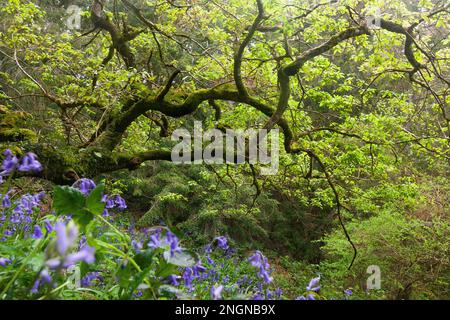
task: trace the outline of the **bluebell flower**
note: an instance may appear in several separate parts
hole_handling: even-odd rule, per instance
[[[47,269],[43,269],[40,273],[37,280],[35,281],[33,286],[30,292],[33,294],[34,294],[38,293],[40,285],[44,284],[48,284],[52,283],[52,278],[49,273]]]
[[[193,271],[192,268],[188,267],[187,267],[184,272],[182,276],[182,278],[184,281],[186,287],[192,289],[192,282],[194,279],[193,275]]]
[[[170,247],[170,253],[172,257],[174,256],[175,252],[180,252],[181,250],[181,249],[178,245],[178,238],[172,232],[168,231],[167,230],[166,237],[166,242]]]
[[[74,253],[68,254],[69,249],[75,247],[78,236],[78,229],[74,223],[70,223],[66,226],[60,222],[55,225],[56,236],[57,234],[56,243],[56,248],[59,255],[58,257],[54,257],[46,261],[46,265],[51,269],[55,269],[59,267],[63,267],[66,268],[80,261],[83,261],[89,264],[95,262],[95,248],[90,247],[86,245],[82,247],[79,251]]]
[[[277,287],[279,288],[276,288],[275,293],[276,297],[278,298],[276,299],[280,299],[282,295],[283,292],[281,288]]]
[[[205,257],[207,258],[207,262],[214,267],[216,266],[214,260],[209,256]]]
[[[256,251],[252,256],[250,256],[248,260],[251,264],[253,266],[258,269],[258,276],[262,278],[263,279],[265,283],[270,283],[273,279],[269,274],[268,270],[270,266],[267,259],[260,251]]]
[[[115,202],[113,198],[108,198],[106,202],[105,208],[108,209],[113,209],[115,206]]]
[[[57,234],[57,240],[56,247],[60,255],[65,255],[67,250],[74,245],[78,237],[78,229],[76,225],[74,224],[70,224],[66,227],[67,226],[63,223],[59,222],[55,225],[56,236]]]
[[[213,300],[217,300],[221,299],[221,294],[223,289],[223,285],[221,285],[216,288],[215,286],[212,286],[210,291],[211,297]]]
[[[344,294],[348,296],[351,296],[353,293],[351,289],[346,289],[345,291],[344,289]]]
[[[205,272],[207,269],[203,266],[202,266],[199,261],[199,263],[195,265],[192,267],[194,275],[195,276],[199,276],[201,272],[202,273]]]
[[[161,231],[153,233],[150,237],[150,240],[148,244],[149,247],[153,249],[159,248],[161,244],[159,237],[160,236],[160,232]]]
[[[0,266],[5,267],[8,263],[9,265],[12,261],[10,259],[6,258],[0,257]]]
[[[95,272],[90,272],[85,275],[81,280],[81,286],[83,287],[87,287],[92,286],[92,282],[96,280],[102,281],[104,279],[100,276],[99,272],[93,271]]]
[[[255,253],[249,257],[248,261],[250,262],[252,266],[256,267],[260,267],[262,263],[262,253],[259,251],[255,251]]]
[[[84,194],[86,195],[90,193],[96,186],[95,182],[93,180],[85,178],[84,178],[77,180],[72,186],[72,187],[77,188]]]
[[[269,274],[265,268],[261,264],[258,274],[264,281],[266,283],[270,283],[273,279]]]
[[[5,208],[9,208],[11,205],[10,198],[8,194],[5,194],[5,195],[2,200],[2,206]]]
[[[29,152],[22,157],[20,165],[18,166],[18,170],[24,172],[38,172],[42,170],[42,166],[40,162],[37,160],[37,156],[33,153]]]
[[[83,261],[89,264],[95,262],[95,248],[86,245],[77,252],[70,254],[65,258],[63,266],[68,267],[73,265],[78,262]]]
[[[249,299],[252,300],[264,300],[264,297],[260,294],[258,293],[254,295]]]
[[[45,220],[44,222],[44,226],[47,232],[47,233],[51,233],[54,229],[54,228],[49,220]]]
[[[207,245],[206,245],[204,249],[205,253],[209,253],[208,254],[212,252],[212,246],[213,245],[209,244]]]
[[[306,297],[302,296],[299,296],[294,299],[296,300],[307,300]]]
[[[310,282],[306,288],[308,291],[312,291],[316,292],[320,290],[321,286],[319,285],[320,277],[321,276],[314,278],[310,280]]]
[[[139,241],[137,241],[133,239],[131,242],[131,246],[132,246],[136,253],[139,253],[141,249],[142,251],[143,246],[141,242]]]
[[[125,200],[119,195],[118,194],[115,198],[115,204],[117,204],[118,208],[121,210],[123,210],[127,208],[127,206]]]
[[[107,208],[106,207],[103,211],[102,216],[105,217],[109,217],[110,216],[109,212]]]
[[[168,276],[167,279],[169,283],[170,284],[174,286],[178,286],[179,284],[179,282],[177,280],[177,276],[172,274],[173,275]]]
[[[1,175],[5,175],[9,174],[12,170],[14,170],[18,163],[19,162],[16,156],[12,154],[11,150],[9,149],[8,149],[3,153],[5,157],[5,158],[2,163],[2,171],[0,174]]]
[[[307,296],[307,300],[316,300],[315,297],[315,295],[313,294],[308,294]]]
[[[39,225],[35,225],[34,228],[32,235],[32,238],[37,239],[42,238],[43,234],[40,226]]]
[[[220,237],[216,237],[215,240],[217,240],[218,246],[220,248],[224,250],[227,250],[229,248],[227,240],[227,238],[223,236],[218,236]]]

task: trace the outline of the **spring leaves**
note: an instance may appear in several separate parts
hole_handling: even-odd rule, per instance
[[[94,216],[102,214],[105,208],[105,203],[101,201],[103,196],[104,184],[100,184],[90,192],[88,196],[86,196],[79,190],[75,188],[66,186],[56,186],[54,189],[53,206],[57,215],[71,215],[73,220],[78,223],[81,227],[85,227],[93,220]]]

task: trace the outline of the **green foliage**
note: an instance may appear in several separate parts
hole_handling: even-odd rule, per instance
[[[76,1],[82,7],[81,30],[67,30],[65,4],[56,7],[55,1],[8,0],[0,2],[0,149],[23,155],[25,150],[38,154],[45,169],[41,172],[0,173],[14,187],[9,195],[53,189],[52,197],[40,214],[36,208],[29,214],[33,225],[43,228],[44,220],[59,221],[70,215],[96,252],[97,268],[109,277],[106,282],[93,288],[70,290],[64,286],[64,269],[54,275],[59,288],[48,287],[33,298],[136,298],[139,291],[144,298],[209,297],[210,286],[220,286],[228,275],[227,298],[243,295],[230,283],[250,274],[247,250],[260,248],[271,252],[282,272],[274,276],[290,299],[302,295],[309,280],[320,273],[324,287],[315,298],[347,298],[342,291],[353,287],[355,299],[448,298],[449,168],[449,141],[450,17],[445,1],[363,0],[323,1],[307,0],[287,5],[282,1],[263,0],[264,17],[243,50],[239,70],[235,69],[238,49],[246,38],[258,12],[254,1],[233,0],[180,2],[168,1],[128,1],[138,8],[132,11],[123,1],[105,2],[97,24],[91,0]],[[150,161],[152,151],[162,151],[164,160],[174,144],[170,134],[177,128],[193,129],[193,121],[200,121],[204,129],[257,129],[270,127],[277,105],[281,114],[273,128],[281,128],[279,169],[276,175],[262,176],[259,164],[187,165]],[[0,288],[6,286],[19,269],[19,275],[11,284],[6,297],[30,297],[30,290],[46,259],[57,251],[53,231],[37,242],[21,224],[7,244],[0,242],[0,253],[15,260],[0,272]],[[199,282],[193,297],[187,288],[175,288],[162,279],[200,262],[209,263],[200,248],[221,234],[233,239],[241,257],[235,261],[221,257],[222,251],[213,253],[215,262],[224,265],[215,281]],[[156,225],[179,236],[188,248],[172,254],[166,244],[157,250],[132,248],[133,233],[124,230],[145,230]],[[366,267],[372,263],[382,266],[382,291],[365,293]],[[106,191],[126,198],[129,210],[110,216],[102,197]],[[87,195],[73,187],[66,186],[87,176],[103,183]],[[284,106],[282,78],[286,66],[299,63],[298,72],[289,78],[290,93]],[[346,271],[354,253],[338,222],[338,207],[358,252],[354,267]],[[392,27],[366,28],[367,19],[379,13]],[[79,263],[83,276],[95,270],[90,264]],[[2,214],[14,220],[14,209],[5,206]],[[358,36],[344,37],[346,31],[359,30]],[[246,93],[238,92],[238,73]],[[258,290],[249,285],[246,298]],[[0,231],[11,231],[5,222]],[[1,199],[8,195],[6,186]]]
[[[342,282],[356,289],[357,297],[365,298],[365,280],[369,276],[366,272],[367,266],[376,265],[381,268],[381,281],[382,297],[390,299],[437,299],[446,298],[448,293],[449,261],[449,252],[450,248],[447,240],[450,234],[450,224],[442,217],[433,217],[427,221],[405,215],[405,214],[384,210],[369,219],[348,224],[348,229],[358,249],[358,258],[355,265],[350,272],[345,271],[352,258],[350,247],[340,233],[333,233],[325,238],[326,244],[323,248],[326,254],[326,259],[321,266],[334,282]]]

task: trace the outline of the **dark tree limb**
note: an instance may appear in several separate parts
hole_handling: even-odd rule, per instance
[[[261,0],[257,0],[258,14],[243,41],[238,48],[234,56],[234,62],[233,73],[236,86],[239,93],[244,96],[248,96],[247,90],[244,84],[243,84],[241,72],[242,58],[245,49],[253,37],[254,34],[264,17],[264,10],[263,5]]]

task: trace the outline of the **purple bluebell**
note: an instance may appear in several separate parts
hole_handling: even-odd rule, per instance
[[[170,247],[170,253],[172,257],[174,256],[175,252],[180,252],[181,250],[181,249],[178,245],[178,238],[172,232],[168,231],[167,230],[166,237],[166,242]]]
[[[23,156],[20,163],[18,167],[18,170],[24,172],[38,172],[42,170],[42,166],[40,162],[37,160],[37,156],[33,153],[29,152]]]
[[[348,296],[351,296],[353,293],[351,289],[346,289],[345,291],[344,289],[344,294]]]
[[[170,284],[174,286],[178,286],[179,284],[179,282],[177,280],[177,276],[172,274],[173,275],[168,276],[167,279],[169,283]]]
[[[32,235],[32,238],[37,239],[38,239],[42,238],[43,234],[40,226],[39,225],[35,225],[34,228]]]
[[[44,222],[44,226],[47,232],[47,233],[51,233],[54,229],[54,228],[50,221],[49,220],[45,220]]]
[[[67,267],[71,266],[80,261],[83,261],[89,264],[95,262],[95,248],[86,245],[77,252],[70,254],[64,259],[64,264],[62,266]]]
[[[102,278],[99,273],[99,272],[94,271],[96,272],[90,272],[85,275],[81,280],[81,286],[84,287],[88,287],[92,286],[94,281],[97,280],[102,281]]]
[[[38,277],[38,278],[34,283],[32,288],[30,292],[33,294],[34,294],[38,293],[40,285],[45,284],[49,284],[52,282],[52,278],[49,273],[47,269],[43,269],[45,270],[42,270]]]
[[[194,275],[195,276],[199,276],[201,272],[202,273],[205,272],[207,269],[199,263],[197,264],[192,267]]]
[[[159,232],[155,232],[150,236],[150,240],[148,244],[149,247],[153,249],[159,248],[161,244],[160,240],[159,238],[160,234]]]
[[[60,255],[65,255],[67,250],[74,245],[76,240],[78,236],[78,229],[75,224],[70,224],[66,227],[65,223],[59,222],[55,225],[56,234],[57,236],[57,240],[56,247]]]
[[[5,208],[9,208],[11,205],[10,198],[8,194],[5,194],[5,195],[2,200],[2,206]]]
[[[105,208],[103,211],[102,216],[105,217],[109,217],[110,215],[108,209]]]
[[[224,287],[222,286],[224,285],[221,285],[216,288],[215,286],[212,286],[210,291],[211,297],[213,300],[217,300],[221,299],[221,294]]]
[[[108,198],[106,201],[106,203],[105,208],[108,209],[113,209],[115,206],[115,202],[113,198]]]
[[[216,266],[216,265],[213,259],[209,256],[205,257],[207,258],[207,262],[214,267]]]
[[[212,252],[212,246],[213,245],[209,244],[207,245],[206,245],[204,249],[205,253],[209,253],[208,254]]]
[[[270,283],[273,279],[269,274],[268,270],[270,266],[267,259],[260,251],[256,251],[252,256],[250,256],[248,260],[251,264],[253,266],[258,269],[258,276],[263,279],[265,283]]]
[[[141,249],[142,251],[143,246],[141,242],[139,241],[137,241],[133,239],[131,242],[131,245],[135,251],[135,252],[139,253],[140,251]]]
[[[268,270],[266,270],[261,267],[260,270],[261,271],[257,274],[264,280],[265,283],[269,283],[273,281],[273,277],[271,277],[267,271]]]
[[[115,200],[115,204],[117,204],[117,207],[121,210],[125,210],[127,207],[125,200],[119,195],[116,195]]]
[[[321,286],[319,285],[320,277],[321,276],[317,277],[312,279],[311,280],[306,288],[308,291],[312,291],[316,292],[319,291]]]
[[[281,288],[277,287],[279,288],[276,288],[275,293],[276,297],[278,298],[276,299],[280,299],[282,295],[283,292]]]
[[[86,195],[90,193],[96,186],[95,182],[93,180],[85,178],[84,178],[77,180],[73,185],[72,187],[77,188],[84,194]]]
[[[194,279],[193,275],[193,271],[192,268],[188,267],[187,267],[184,272],[182,276],[182,278],[184,281],[186,287],[190,289],[192,289],[192,282]]]
[[[262,262],[262,255],[260,251],[255,251],[255,253],[249,257],[248,261],[250,262],[252,266],[257,267],[257,268],[261,266]]]
[[[58,222],[55,226],[56,236],[56,248],[59,255],[58,257],[54,257],[47,260],[46,264],[49,268],[54,269],[61,267],[66,268],[80,261],[83,261],[89,264],[95,262],[95,248],[90,247],[85,244],[79,251],[70,254],[68,253],[69,249],[75,247],[77,244],[78,233],[78,229],[74,223],[70,223],[66,226],[63,222]]]
[[[5,175],[9,174],[12,170],[14,170],[18,163],[19,162],[17,157],[14,155],[12,153],[10,149],[8,149],[3,153],[5,157],[5,158],[2,163],[2,172],[0,173],[1,175]]]
[[[0,266],[5,267],[8,263],[9,265],[12,261],[10,259],[6,258],[0,257]]]
[[[227,238],[223,236],[218,236],[220,237],[216,237],[215,240],[217,240],[218,247],[224,250],[227,250],[229,248]]]

